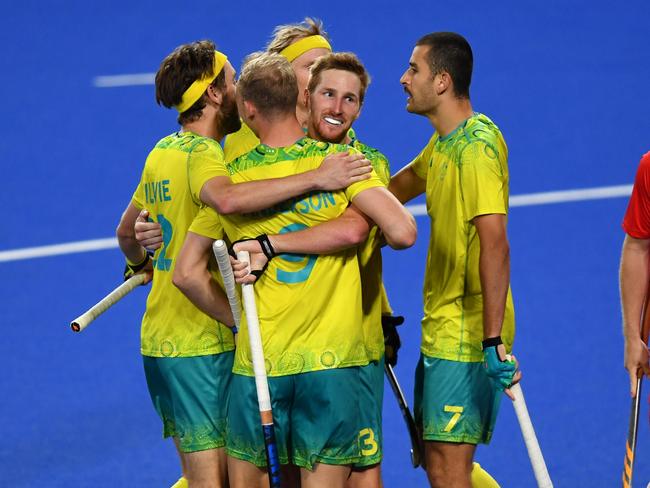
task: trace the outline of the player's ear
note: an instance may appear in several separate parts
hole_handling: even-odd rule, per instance
[[[303,96],[304,96],[304,104],[305,106],[309,111],[310,107],[310,96],[309,89],[307,88],[305,88]]]
[[[222,105],[221,104],[223,100],[223,93],[220,89],[216,88],[212,85],[210,85],[206,91],[209,100],[218,105]]]
[[[257,110],[254,104],[247,100],[242,100],[242,105],[244,108],[244,112],[247,118],[253,118],[257,111]]]
[[[434,88],[437,95],[441,95],[447,91],[451,87],[452,83],[452,79],[449,73],[444,71],[434,76]]]

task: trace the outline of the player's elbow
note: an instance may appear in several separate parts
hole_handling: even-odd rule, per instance
[[[232,190],[232,184],[217,183],[210,180],[201,188],[200,197],[202,202],[213,208],[218,213],[221,215],[228,215],[236,213],[241,213],[239,208],[236,204],[236,200]]]
[[[221,215],[229,215],[237,213],[240,213],[240,208],[236,204],[235,200],[227,195],[224,195],[217,198],[213,199],[213,204],[211,205],[214,210]]]
[[[394,249],[405,249],[414,245],[417,237],[417,229],[415,220],[411,215],[410,218],[406,220],[396,227],[389,233],[385,233],[387,244]]]
[[[182,262],[177,262],[173,275],[172,280],[173,283],[182,293],[187,294],[188,290],[192,289],[194,282],[194,275],[188,267],[182,266]]]
[[[357,246],[366,241],[367,237],[368,238],[370,227],[367,222],[363,221],[356,225],[352,225],[347,228],[343,238],[347,247],[352,247]]]
[[[135,240],[135,231],[133,226],[126,223],[123,218],[118,225],[116,229],[116,236],[119,242],[123,242],[127,240]]]

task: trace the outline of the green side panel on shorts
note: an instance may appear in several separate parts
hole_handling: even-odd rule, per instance
[[[292,463],[307,469],[312,469],[315,463],[344,465],[357,463],[360,457],[358,443],[359,421],[358,413],[359,367],[351,367],[268,378],[278,453],[282,464]],[[261,428],[254,377],[233,374],[228,412],[227,453],[231,456],[254,464],[260,467],[266,467],[265,449]]]
[[[384,390],[384,356],[382,355],[378,361],[372,361],[367,365],[360,368],[360,375],[361,385],[359,393],[359,417],[360,421],[359,438],[359,449],[361,457],[360,461],[354,464],[354,468],[363,468],[380,463],[383,455],[382,446],[382,414]]]
[[[417,423],[422,426],[424,440],[477,444],[481,443],[488,444],[491,438],[503,393],[497,390],[487,375],[482,362],[460,362],[434,358],[422,354],[416,370],[415,387],[415,418]]]
[[[163,423],[163,437],[174,437],[178,439],[181,452],[191,452],[217,448],[225,446],[226,422],[227,408],[234,357],[234,350],[218,354],[193,357],[163,358],[143,356],[144,369],[150,396],[157,412]]]

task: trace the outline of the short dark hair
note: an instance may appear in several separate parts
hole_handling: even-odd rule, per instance
[[[163,60],[155,77],[156,95],[157,104],[170,108],[174,107],[182,101],[183,94],[195,80],[213,75],[214,69],[214,63],[216,46],[211,40],[202,40],[179,46]],[[193,105],[178,116],[178,122],[182,125],[186,123],[195,121],[201,117],[203,109],[206,105],[204,93]],[[223,68],[210,86],[220,89],[225,89],[225,76]]]
[[[330,53],[320,57],[312,64],[310,70],[311,74],[308,85],[309,92],[312,93],[320,81],[322,72],[329,70],[338,70],[350,72],[357,75],[360,81],[360,86],[359,101],[361,105],[364,100],[366,90],[370,82],[370,78],[364,66],[355,54],[347,52]]]
[[[427,56],[432,75],[436,75],[442,72],[448,72],[452,79],[454,84],[454,93],[459,98],[469,98],[469,89],[471,81],[473,66],[473,54],[469,43],[464,37],[456,33],[450,32],[436,32],[425,35],[417,41],[416,46],[428,46],[429,50]]]
[[[237,90],[243,100],[250,101],[262,115],[268,118],[287,113],[294,113],[298,94],[298,88],[295,74],[288,60],[279,54],[257,52],[248,56],[244,61],[238,81]]]

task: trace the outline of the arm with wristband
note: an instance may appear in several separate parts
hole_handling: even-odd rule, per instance
[[[191,232],[188,232],[184,243],[178,256],[173,276],[173,284],[200,310],[214,319],[233,329],[233,333],[237,333],[234,327],[235,323],[228,300],[223,290],[213,278],[209,270],[209,263],[212,252],[212,246],[214,239]]]
[[[352,204],[337,218],[304,230],[278,235],[267,236],[273,255],[283,253],[327,254],[358,245],[366,239],[371,225],[377,224],[392,247],[398,249],[410,247],[415,241],[417,232],[414,218],[399,202],[392,194],[382,187],[372,187],[360,192],[352,198]],[[261,269],[254,262],[264,261],[262,249],[259,242],[254,239],[247,239],[237,243],[234,248],[236,252],[245,250],[250,253],[252,269]],[[254,282],[257,277],[245,275],[245,266],[238,266],[234,261],[236,282],[245,284]]]
[[[153,268],[150,257],[145,248],[140,245],[135,238],[134,225],[140,211],[133,203],[129,203],[121,218],[120,222],[117,228],[116,233],[119,245],[126,259],[126,264],[124,272],[124,279],[126,280],[138,273],[142,273],[147,276],[143,284],[145,284],[151,281]]]
[[[493,380],[498,389],[504,391],[513,399],[509,387],[517,383],[521,377],[516,359],[507,356],[505,347],[500,337],[504,316],[510,276],[509,246],[506,235],[506,216],[502,214],[490,214],[475,217],[474,221],[480,241],[479,271],[483,300],[483,339],[484,362],[488,374]]]

